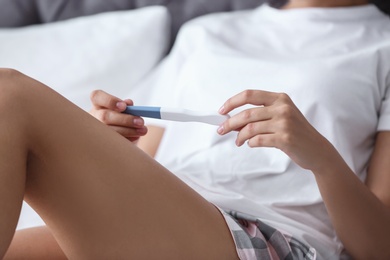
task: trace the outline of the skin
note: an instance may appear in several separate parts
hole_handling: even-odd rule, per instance
[[[247,142],[250,147],[275,147],[283,151],[293,159],[300,166],[313,172],[335,229],[339,237],[350,254],[357,259],[390,259],[390,250],[388,244],[388,232],[390,232],[390,182],[390,163],[388,159],[390,152],[390,132],[380,132],[377,136],[376,147],[372,157],[368,173],[367,184],[362,183],[351,170],[332,145],[309,124],[287,95],[254,90],[247,90],[228,100],[221,109],[221,113],[225,114],[242,105],[249,104],[260,106],[265,106],[251,109],[242,112],[228,120],[218,130],[221,136],[237,129],[241,129],[238,134],[236,144],[240,146]]]
[[[63,252],[54,252],[54,247],[45,253],[47,260],[65,256],[72,259],[238,259],[232,238],[220,211],[184,183],[125,138],[90,115],[42,84],[16,71],[4,69],[0,71],[0,144],[0,230],[0,259],[4,256],[12,239],[17,222],[23,198],[39,213]],[[18,248],[8,254],[7,259],[18,259]],[[137,131],[140,127],[130,123],[136,140],[140,135]],[[30,259],[30,252],[23,252],[19,259]],[[44,241],[36,231],[35,243]],[[99,92],[95,92],[91,98],[99,100]],[[45,239],[50,240],[47,232],[41,232]],[[131,123],[137,118],[128,117]]]
[[[246,90],[227,100],[221,108],[220,113],[225,114],[245,104],[251,104],[257,106],[239,113],[224,123],[218,130],[219,135],[224,135],[232,131],[237,131],[236,145],[240,146],[246,143],[251,147],[275,147],[283,151],[288,155],[300,166],[311,171],[316,179],[336,232],[350,254],[357,259],[390,259],[390,249],[388,245],[388,235],[390,231],[390,168],[390,132],[379,132],[373,154],[370,162],[366,183],[362,183],[354,174],[333,146],[309,124],[287,95],[257,90]],[[143,137],[148,131],[144,124],[136,123],[139,118],[129,116],[120,113],[126,105],[132,105],[131,100],[121,100],[101,91],[95,91],[91,96],[93,107],[91,114],[120,134],[132,142],[137,142],[141,146],[149,147],[148,152],[152,157],[158,146],[148,144],[147,139]],[[29,235],[18,232],[8,253],[6,259],[15,259],[24,253],[16,250],[24,243],[36,243],[38,237],[43,238],[52,249],[49,259],[60,259],[65,255],[56,246],[55,237],[62,244],[63,237],[59,235],[52,236],[50,232],[42,228],[29,230]],[[352,6],[366,4],[368,1],[291,1],[284,8],[327,7]],[[224,248],[234,250],[225,229]],[[148,134],[154,135],[156,139],[161,138],[162,130],[152,128]],[[66,242],[62,249],[71,251]],[[36,250],[30,248],[24,252],[27,257],[29,252]],[[134,149],[128,153],[140,153]],[[74,243],[84,243],[77,239]],[[138,160],[132,165],[138,165]],[[221,223],[219,218],[215,223]],[[229,256],[235,256],[233,251]],[[323,147],[319,151],[316,147]],[[159,167],[158,171],[165,171]]]

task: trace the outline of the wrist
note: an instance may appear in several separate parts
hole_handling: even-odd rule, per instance
[[[333,173],[337,171],[346,166],[346,164],[342,157],[336,149],[330,142],[326,140],[326,142],[322,145],[320,158],[318,161],[311,170],[315,176],[324,175],[329,173]]]

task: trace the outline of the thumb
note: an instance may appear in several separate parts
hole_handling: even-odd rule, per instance
[[[121,112],[125,110],[127,105],[133,103],[131,102],[133,101],[129,100],[124,101],[120,99],[101,90],[96,90],[91,93],[91,94],[90,98],[92,102],[92,103],[96,109],[108,109],[117,111]]]

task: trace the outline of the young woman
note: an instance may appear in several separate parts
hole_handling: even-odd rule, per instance
[[[194,123],[168,123],[156,158],[165,168],[134,145],[148,131],[143,119],[120,113],[133,101],[119,99],[101,91],[92,92],[91,98],[94,106],[91,113],[108,127],[79,109],[47,87],[15,71],[4,69],[0,71],[0,144],[0,235],[0,255],[5,255],[13,236],[23,198],[42,216],[48,227],[20,231],[15,237],[5,258],[129,259],[333,259],[338,258],[344,249],[356,259],[389,259],[390,255],[387,237],[390,231],[390,90],[390,21],[377,8],[363,0],[292,0],[280,10],[266,5],[252,11],[214,15],[192,21],[182,30],[176,46],[155,77],[157,99],[152,102],[194,109],[214,109],[232,116],[218,128]],[[148,135],[161,136],[161,132],[150,129]],[[156,147],[148,145],[148,151],[155,153]]]

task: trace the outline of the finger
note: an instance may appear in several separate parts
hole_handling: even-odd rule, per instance
[[[127,100],[127,102],[124,101],[120,99],[101,90],[96,90],[91,93],[90,97],[91,101],[95,108],[105,108],[121,112],[125,110],[127,105],[132,105],[132,101],[131,100]]]
[[[248,146],[253,148],[256,147],[272,147],[277,148],[277,134],[260,134],[258,135],[257,135],[248,140]]]
[[[123,101],[127,104],[126,105],[130,106],[134,105],[134,102],[130,99],[126,99]]]
[[[242,146],[246,141],[251,139],[257,136],[258,135],[271,134],[275,133],[273,125],[270,121],[272,120],[266,120],[268,121],[263,121],[251,123],[246,125],[246,126],[241,129],[237,136],[236,143],[237,146]]]
[[[139,140],[141,138],[139,137],[132,137],[128,138],[125,138],[134,143],[135,142]]]
[[[128,139],[137,138],[138,138],[147,134],[148,130],[145,126],[141,128],[129,128],[117,126],[110,126],[111,130],[112,129],[121,135]]]
[[[92,111],[93,116],[97,118],[100,121],[106,124],[106,125],[115,126],[120,126],[130,128],[140,128],[144,127],[144,121],[143,119],[139,117],[121,113],[107,109],[98,109],[100,110],[96,110]]]
[[[220,128],[218,132],[221,134],[225,134],[231,131],[238,130],[239,130],[247,125],[247,124],[255,122],[260,121],[268,120],[272,118],[272,114],[269,107],[255,107],[257,108],[253,108],[245,110],[233,116],[229,119],[224,122]]]
[[[250,104],[258,106],[268,106],[274,103],[278,98],[281,94],[277,93],[259,90],[246,90],[232,97],[226,101],[220,109],[219,112],[222,114],[226,114],[238,107],[248,104]]]

